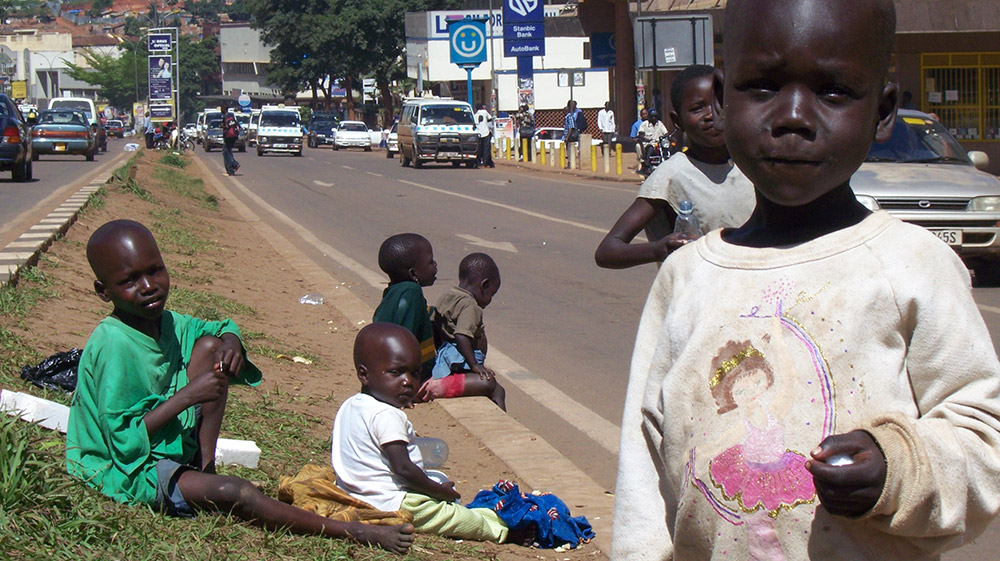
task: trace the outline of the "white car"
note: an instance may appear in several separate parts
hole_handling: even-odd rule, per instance
[[[371,151],[371,137],[370,132],[366,124],[360,121],[342,121],[335,131],[333,146],[333,150],[337,150],[341,148],[356,147],[362,148],[366,151]]]
[[[397,126],[398,128],[398,123],[394,123],[391,128],[387,138],[386,153],[386,157],[392,159],[399,151]]]
[[[197,137],[197,125],[194,123],[188,123],[183,126],[182,131],[186,137],[193,139]]]

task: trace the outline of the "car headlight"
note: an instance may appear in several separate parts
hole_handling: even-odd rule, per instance
[[[260,143],[266,143],[268,142],[268,138],[266,137],[259,137],[259,139],[258,139]]]
[[[876,200],[873,197],[864,195],[856,195],[856,199],[864,206],[869,210],[873,212],[880,210],[880,207]]]
[[[417,135],[416,138],[417,143],[422,143],[431,142],[433,141],[433,137],[426,135]]]
[[[968,205],[967,209],[971,211],[979,211],[996,212],[1000,211],[1000,197],[994,196],[983,196],[973,198]]]

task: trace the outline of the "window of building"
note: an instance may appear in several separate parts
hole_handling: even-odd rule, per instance
[[[254,63],[250,62],[227,62],[223,64],[223,69],[225,74],[240,75],[256,75]]]
[[[1000,141],[1000,53],[925,53],[920,56],[923,80],[921,97],[919,106],[926,112],[935,113],[958,140]]]

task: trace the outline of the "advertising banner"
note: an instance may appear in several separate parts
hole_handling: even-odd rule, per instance
[[[171,55],[151,55],[148,57],[149,65],[149,99],[152,101],[169,101],[172,97]]]

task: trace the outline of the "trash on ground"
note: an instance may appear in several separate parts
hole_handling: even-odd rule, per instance
[[[322,295],[318,293],[314,293],[310,294],[307,294],[299,298],[299,304],[321,305],[324,303],[324,299]]]
[[[77,383],[77,369],[82,351],[76,347],[68,351],[56,353],[34,366],[28,365],[23,366],[20,374],[21,378],[43,388],[53,390],[60,390],[69,393],[75,390]]]
[[[45,428],[65,433],[68,425],[69,408],[65,405],[37,397],[30,394],[5,390],[0,390],[0,410],[12,416],[17,416],[22,420],[29,422],[35,422]]]
[[[299,356],[290,356],[283,354],[278,354],[275,358],[288,360],[293,362],[307,365],[311,365],[313,362],[312,360]]]
[[[124,145],[123,150],[127,152],[133,152],[138,150],[139,148],[139,144],[137,143],[128,143]]]

